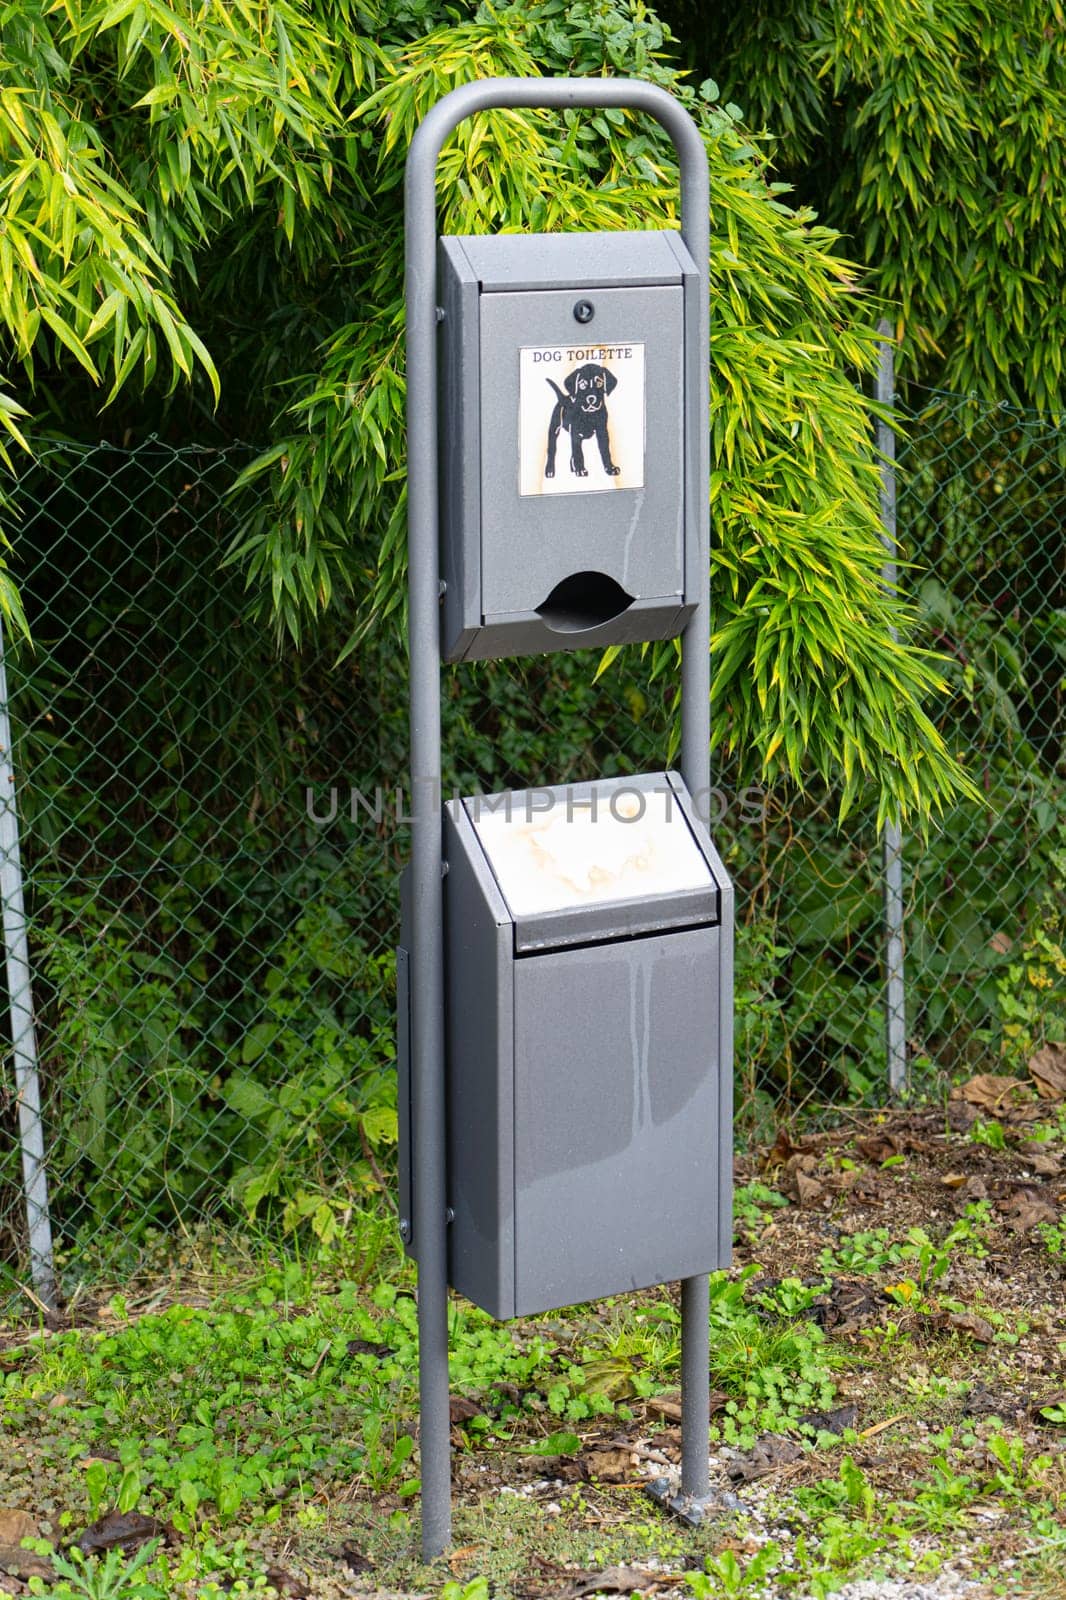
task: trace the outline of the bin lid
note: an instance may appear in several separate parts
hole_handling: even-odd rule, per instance
[[[532,948],[670,926],[679,922],[717,920],[717,881],[693,830],[690,803],[677,775],[661,773],[467,799],[463,801],[489,866],[516,924],[516,948]],[[625,917],[611,916],[606,908],[628,907]]]

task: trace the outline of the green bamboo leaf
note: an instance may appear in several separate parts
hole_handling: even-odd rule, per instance
[[[40,306],[40,314],[42,319],[63,346],[70,351],[95,383],[99,383],[99,373],[89,353],[77,335],[50,306]]]
[[[146,328],[142,327],[136,330],[130,340],[129,345],[117,369],[112,387],[104,403],[104,409],[110,406],[124,386],[139,360],[146,345],[148,336]]]

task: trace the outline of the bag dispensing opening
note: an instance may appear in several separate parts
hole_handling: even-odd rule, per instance
[[[552,632],[575,633],[599,627],[624,613],[633,603],[634,598],[611,577],[601,572],[583,571],[564,578],[535,610]]]

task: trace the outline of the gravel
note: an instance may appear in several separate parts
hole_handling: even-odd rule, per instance
[[[984,1585],[968,1580],[948,1569],[933,1576],[920,1579],[858,1579],[834,1591],[834,1600],[962,1600],[966,1596],[977,1596],[987,1592]],[[799,1596],[799,1600],[813,1600],[812,1595]]]

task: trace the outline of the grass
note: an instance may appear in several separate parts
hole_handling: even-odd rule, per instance
[[[811,1211],[787,1202],[787,1173],[755,1169],[738,1194],[738,1265],[712,1279],[712,1462],[728,1497],[694,1532],[654,1510],[642,1485],[677,1460],[678,1303],[667,1289],[503,1326],[456,1298],[451,1310],[455,1539],[450,1560],[426,1570],[417,1555],[416,1316],[412,1270],[389,1253],[372,1276],[349,1276],[337,1251],[313,1261],[215,1261],[91,1306],[92,1324],[55,1330],[11,1327],[0,1339],[0,1508],[30,1513],[42,1570],[0,1591],[70,1600],[140,1600],[250,1593],[337,1595],[379,1590],[463,1600],[541,1600],[609,1567],[640,1567],[659,1596],[826,1595],[854,1576],[921,1574],[951,1561],[994,1593],[1053,1596],[1066,1552],[1061,1222],[1017,1235],[993,1199],[954,1203],[942,1180],[964,1161],[984,1172],[992,1195],[1020,1168],[1011,1130],[989,1142],[929,1126],[902,1168],[862,1167],[855,1128],[812,1143],[827,1197]],[[74,1540],[93,1520],[118,1513],[159,1519],[141,1549],[80,1556]],[[1061,1118],[1040,1127],[1047,1149],[1066,1149]],[[865,1172],[881,1203],[853,1200],[854,1176]]]

